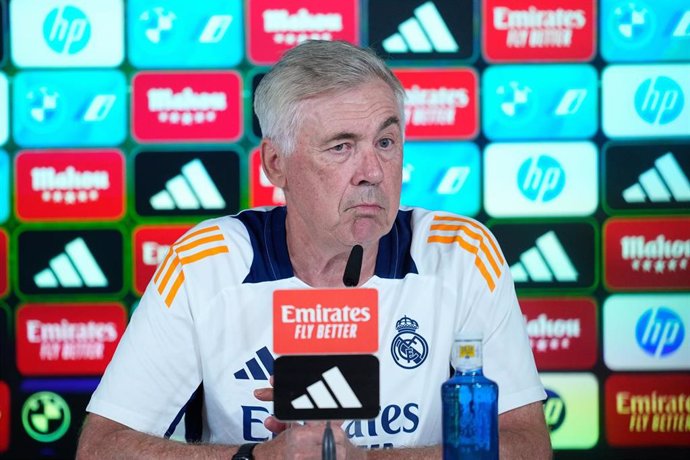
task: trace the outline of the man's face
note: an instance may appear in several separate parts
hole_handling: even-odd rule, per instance
[[[288,210],[288,230],[294,235],[303,235],[317,243],[332,246],[337,242],[347,246],[375,242],[389,231],[395,218],[400,200],[403,138],[397,103],[392,90],[382,81],[374,80],[342,93],[326,95],[305,102],[300,109],[301,122],[296,137],[295,149],[284,161],[285,183],[284,188]]]

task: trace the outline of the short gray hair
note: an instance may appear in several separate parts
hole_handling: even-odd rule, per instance
[[[405,91],[401,83],[381,58],[369,49],[364,49],[343,41],[308,40],[286,52],[281,59],[262,79],[255,92],[254,109],[259,121],[263,137],[272,140],[284,154],[291,154],[295,146],[295,137],[298,127],[298,115],[299,107],[303,101],[330,93],[337,93],[379,79],[390,87],[396,99],[400,114],[400,122],[404,125],[404,109]]]

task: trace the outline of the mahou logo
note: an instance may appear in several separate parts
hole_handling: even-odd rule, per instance
[[[552,61],[587,61],[592,57],[595,51],[596,1],[590,0],[483,0],[483,37],[484,55],[487,60],[495,62]]]
[[[256,64],[274,64],[285,51],[308,39],[327,40],[344,40],[357,44],[359,36],[359,2],[355,0],[341,0],[337,2],[324,2],[320,0],[249,0],[247,5],[249,34],[248,57]]]
[[[605,407],[606,435],[608,443],[613,446],[690,446],[690,377],[686,374],[661,374],[649,375],[627,374],[617,374],[610,377],[605,383]]]
[[[407,139],[470,139],[476,136],[478,128],[477,73],[471,69],[438,70],[430,69],[398,69],[394,72],[405,88],[406,94],[405,109],[406,133]]]
[[[609,288],[626,290],[663,289],[690,289],[690,218],[628,219],[618,218],[607,221],[604,226],[604,251],[605,281]]]
[[[78,221],[95,220],[117,220],[123,216],[125,204],[124,179],[124,156],[119,150],[78,150],[20,151],[15,159],[16,177],[16,206],[18,218],[27,221],[50,220]]]
[[[100,304],[67,305],[63,304],[26,304],[17,311],[17,365],[21,373],[26,376],[51,375],[98,375],[103,373],[113,354],[126,326],[126,313],[122,305],[114,303]]]
[[[146,288],[156,269],[165,258],[170,247],[178,238],[191,228],[191,225],[158,226],[155,225],[151,226],[141,226],[136,228],[133,232],[134,272],[134,290],[138,295],[142,295]]]
[[[589,369],[596,363],[597,347],[597,336],[596,306],[594,300],[583,298],[535,298],[533,299],[520,299],[520,304],[525,320],[530,342],[537,366],[540,371],[563,369],[571,370],[580,369]]]
[[[260,152],[258,148],[251,152],[250,163],[250,207],[263,206],[273,206],[285,204],[285,197],[282,189],[274,186],[268,179],[262,168],[261,163]]]
[[[240,75],[231,71],[198,71],[196,72],[142,72],[135,75],[132,82],[133,100],[132,133],[137,140],[143,142],[185,141],[190,142],[233,142],[241,136],[242,118],[241,92],[242,88]]]

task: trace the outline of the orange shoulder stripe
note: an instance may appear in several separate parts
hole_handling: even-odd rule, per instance
[[[499,249],[491,235],[490,235],[486,229],[475,222],[469,219],[460,217],[452,216],[446,216],[434,215],[434,221],[453,221],[462,222],[467,224],[475,228],[480,231],[489,242],[494,251],[498,258],[501,265],[505,264],[505,260],[502,255]]]

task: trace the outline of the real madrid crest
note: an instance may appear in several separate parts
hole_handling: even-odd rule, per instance
[[[414,320],[404,315],[396,324],[396,328],[399,332],[394,338],[391,345],[391,353],[394,360],[400,367],[407,369],[413,369],[419,366],[424,362],[428,355],[428,343],[421,335],[415,332],[419,328],[419,324]]]

